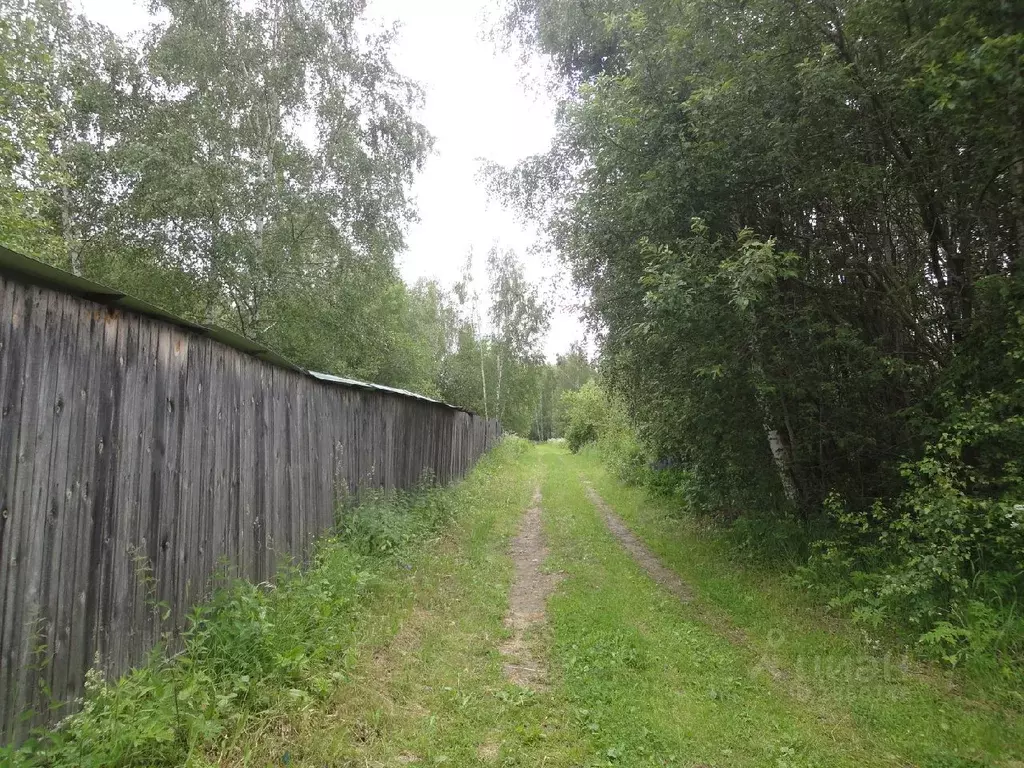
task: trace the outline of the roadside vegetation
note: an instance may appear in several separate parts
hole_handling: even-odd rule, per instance
[[[623,765],[918,765],[932,767],[1020,765],[1024,731],[1024,44],[1019,4],[989,0],[506,0],[496,35],[545,70],[559,125],[549,152],[486,174],[494,194],[540,227],[542,244],[568,265],[600,349],[596,362],[581,345],[549,362],[541,351],[551,311],[514,252],[490,251],[483,280],[469,258],[457,285],[403,284],[394,267],[412,211],[406,189],[432,145],[415,116],[423,94],[389,62],[390,34],[357,36],[363,2],[153,2],[160,15],[142,37],[128,42],[79,16],[65,0],[0,3],[0,195],[0,242],[195,319],[241,332],[306,366],[418,390],[501,420],[506,431],[550,442],[533,449],[511,437],[460,488],[378,500],[345,514],[306,570],[285,571],[275,585],[225,584],[165,654],[120,681],[93,680],[82,712],[6,757],[27,765],[386,764]],[[537,481],[553,567],[566,577],[549,603],[549,620],[526,640],[549,660],[550,685],[532,692],[504,680],[499,645],[512,570],[505,552]],[[659,590],[606,530],[583,490],[580,474],[696,595],[685,606]],[[316,142],[297,135],[304,122],[321,128]]]
[[[340,510],[335,531],[319,541],[307,568],[284,567],[273,585],[222,579],[211,600],[195,608],[181,637],[167,639],[181,651],[170,655],[165,648],[155,648],[149,663],[118,680],[106,680],[97,672],[91,673],[83,707],[51,731],[40,731],[20,749],[0,752],[0,761],[18,766],[58,766],[209,765],[262,751],[264,741],[277,741],[283,726],[305,713],[330,707],[342,685],[350,682],[367,625],[391,619],[405,606],[401,591],[409,574],[418,573],[456,522],[466,517],[468,506],[483,487],[495,494],[494,482],[515,482],[516,459],[525,451],[523,441],[510,439],[484,458],[470,480],[453,489],[426,488],[408,493],[364,496],[357,506]],[[289,752],[286,744],[275,761]]]
[[[179,655],[160,656],[116,682],[94,677],[83,709],[19,749],[0,753],[0,759],[19,768],[166,766],[503,766],[567,768],[734,766],[800,768],[823,765],[964,768],[1017,765],[1024,757],[1024,715],[979,687],[965,688],[956,675],[913,659],[900,648],[866,634],[848,619],[829,613],[777,570],[737,560],[720,534],[694,517],[680,517],[675,501],[623,483],[592,449],[574,455],[560,441],[536,445],[511,436],[455,488],[367,502],[344,513],[336,535],[323,541],[310,569],[286,571],[275,585],[225,584],[196,614]],[[608,527],[606,516],[618,516],[633,532],[645,553],[685,580],[685,591],[666,589]],[[537,587],[542,607],[526,629],[509,624],[510,596]],[[542,542],[548,559],[514,549],[525,528]],[[525,677],[508,668],[510,659],[535,665],[534,673]],[[524,564],[551,576],[520,582]]]
[[[564,543],[567,556],[560,566],[587,574],[587,579],[566,584],[566,593],[579,602],[563,638],[575,670],[587,670],[573,656],[603,660],[572,683],[584,700],[603,690],[607,716],[618,726],[605,743],[643,754],[660,742],[660,755],[677,754],[680,765],[765,766],[918,766],[935,768],[1013,765],[1024,757],[1024,717],[1015,701],[990,679],[970,680],[935,663],[923,662],[885,628],[869,631],[822,605],[776,566],[736,556],[736,541],[703,519],[679,514],[677,501],[622,482],[593,449],[575,457],[549,454],[549,476],[583,476],[661,562],[680,575],[694,594],[691,602],[680,606],[666,592],[657,593],[607,536],[595,534],[593,513],[578,501],[581,492],[570,483],[553,498],[551,535]],[[608,670],[631,669],[627,677],[644,695],[608,690]],[[586,539],[601,556],[584,560],[578,539]],[[562,598],[552,604],[557,626]],[[636,759],[632,765],[659,764]]]
[[[1020,644],[1021,621],[1014,591],[1007,596],[979,592],[979,583],[995,575],[977,572],[974,583],[963,583],[963,594],[971,595],[971,612],[960,612],[955,596],[931,593],[928,599],[945,618],[928,623],[919,618],[910,599],[914,589],[925,592],[933,581],[912,581],[909,575],[925,561],[939,567],[944,549],[958,547],[957,539],[930,540],[906,530],[900,540],[883,530],[872,549],[873,559],[858,568],[852,564],[861,553],[856,537],[839,538],[835,531],[812,531],[800,520],[755,512],[726,515],[700,505],[700,487],[680,463],[656,459],[639,434],[624,405],[594,383],[566,397],[568,447],[602,466],[611,478],[637,489],[657,516],[696,536],[672,546],[663,537],[659,554],[685,565],[687,578],[702,579],[700,568],[691,559],[695,546],[704,553],[699,562],[718,571],[715,560],[756,574],[752,581],[765,578],[784,586],[801,605],[828,610],[828,615],[847,617],[868,638],[896,656],[936,662],[951,673],[949,685],[974,690],[978,695],[1024,711],[1021,683],[1024,678],[1024,658]],[[878,582],[900,578],[904,584],[903,602],[886,603],[871,591]],[[982,539],[985,535],[984,521],[977,521],[965,530]],[[981,556],[965,567],[982,570],[985,560]],[[870,527],[862,523],[857,529],[861,537],[869,536]],[[859,607],[868,600],[876,607],[872,612]]]
[[[735,554],[772,556],[814,596],[872,632],[899,631],[914,652],[986,679],[1019,705],[1024,684],[1024,388],[1024,158],[1024,35],[1017,6],[985,0],[634,1],[602,0],[583,7],[560,0],[508,1],[506,29],[548,68],[560,128],[549,151],[509,169],[492,168],[493,189],[542,226],[546,242],[571,268],[601,342],[601,384],[570,397],[567,437],[576,447],[594,440],[623,477],[643,482],[676,499],[678,513],[722,526]]]

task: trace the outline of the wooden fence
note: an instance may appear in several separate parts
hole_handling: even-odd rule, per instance
[[[82,696],[85,673],[96,661],[107,675],[118,675],[142,660],[165,631],[181,627],[188,608],[207,595],[212,575],[226,561],[240,577],[259,582],[270,579],[280,558],[303,558],[315,536],[332,525],[338,495],[362,487],[409,488],[429,473],[442,484],[462,476],[499,436],[499,425],[446,405],[403,393],[320,380],[301,370],[265,361],[180,324],[83,298],[76,282],[74,293],[0,270],[0,729],[6,741],[21,739],[32,725],[51,721],[68,709],[46,712],[53,702],[71,702]],[[154,601],[170,607],[166,620],[152,608]]]

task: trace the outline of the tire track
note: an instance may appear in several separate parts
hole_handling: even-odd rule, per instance
[[[518,533],[512,543],[510,552],[514,565],[514,576],[509,598],[509,608],[504,621],[512,636],[500,645],[499,649],[504,658],[503,671],[511,682],[528,690],[539,691],[546,689],[548,672],[546,661],[535,654],[528,639],[529,633],[546,622],[546,601],[557,585],[560,576],[542,570],[549,553],[544,538],[541,521],[541,494],[538,486],[534,492],[531,506],[523,516]]]
[[[631,531],[614,511],[599,495],[588,481],[583,481],[588,498],[601,513],[607,526],[615,537],[652,579],[684,603],[690,603],[693,599],[693,592],[690,586],[680,578],[678,574],[666,567],[654,553]]]

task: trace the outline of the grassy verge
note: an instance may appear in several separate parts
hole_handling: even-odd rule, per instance
[[[407,558],[410,568],[388,583],[361,628],[350,672],[325,705],[294,715],[286,724],[287,737],[266,741],[249,753],[247,763],[261,766],[280,758],[286,748],[292,765],[315,766],[486,765],[579,767],[584,749],[569,722],[572,714],[555,686],[551,692],[533,694],[508,683],[502,674],[502,658],[497,649],[508,632],[503,623],[512,573],[508,547],[531,496],[537,473],[536,454],[522,441],[513,441],[492,461],[485,462],[457,492],[459,512],[444,535]],[[541,653],[548,638],[532,637]]]
[[[842,620],[823,613],[781,576],[744,567],[728,559],[716,537],[673,515],[669,505],[614,481],[594,457],[572,456],[564,448],[509,439],[457,487],[370,505],[348,517],[344,531],[321,544],[312,569],[285,574],[274,589],[240,583],[220,592],[197,615],[184,653],[170,661],[161,657],[117,682],[94,681],[84,710],[17,753],[0,753],[0,763],[21,766],[488,766],[569,768],[683,766],[806,768],[813,766],[1019,767],[1024,736],[1021,715],[955,689],[947,676],[890,655]],[[538,482],[543,491],[542,518],[552,563],[565,577],[548,603],[548,621],[526,637],[533,658],[548,660],[550,686],[534,693],[507,682],[498,649],[510,633],[503,623],[513,572],[508,548]],[[584,492],[584,476],[648,546],[693,587],[698,599],[685,604],[654,583],[610,533]]]
[[[210,602],[195,611],[182,653],[169,660],[156,652],[148,664],[115,682],[91,676],[84,708],[52,732],[40,733],[19,751],[0,752],[0,762],[21,766],[72,766],[258,764],[300,762],[309,742],[320,744],[319,734],[302,731],[320,713],[338,712],[342,702],[350,702],[368,654],[398,631],[410,609],[409,591],[427,581],[439,590],[443,582],[439,554],[453,535],[486,540],[489,526],[498,526],[500,515],[470,515],[482,498],[499,497],[510,507],[529,497],[523,477],[526,447],[511,440],[486,457],[468,479],[458,487],[373,500],[347,515],[343,529],[320,542],[309,569],[282,573],[274,589],[241,581],[219,591]],[[493,602],[488,615],[500,623],[501,576],[493,574],[477,597]]]
[[[844,723],[831,719],[823,721],[765,674],[758,674],[756,656],[707,623],[697,607],[684,604],[652,582],[609,532],[583,492],[579,476],[580,462],[563,451],[543,448],[550,477],[559,479],[545,486],[547,524],[556,563],[568,575],[549,607],[555,633],[554,662],[560,669],[580,727],[592,733],[593,750],[586,765],[659,766],[667,765],[792,766],[826,765],[851,766],[864,764],[870,753]]]
[[[747,701],[739,700],[731,707],[755,719],[754,739],[766,740],[759,758],[749,755],[748,764],[764,764],[769,755],[793,765],[865,763],[869,765],[970,766],[1013,765],[1024,757],[1024,722],[1019,713],[1003,708],[979,695],[965,696],[951,677],[930,666],[919,665],[816,606],[781,575],[740,564],[730,558],[721,540],[692,521],[681,518],[668,502],[651,498],[640,489],[625,487],[609,475],[595,456],[549,458],[569,465],[565,471],[583,473],[592,480],[603,497],[662,560],[697,589],[699,604],[681,611],[692,611],[700,624],[713,626],[733,638],[729,658],[746,658],[747,668],[767,673],[772,685],[763,692],[770,700],[787,703],[788,718],[760,717]],[[749,693],[749,675],[739,674],[715,655],[695,682],[733,679],[741,697]],[[800,735],[790,746],[794,754],[779,754],[785,738],[772,742],[768,734]],[[662,650],[671,639],[663,637],[651,646]],[[746,764],[733,755],[728,762],[733,765]],[[677,644],[676,653],[689,653]]]

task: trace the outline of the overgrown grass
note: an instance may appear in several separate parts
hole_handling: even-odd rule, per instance
[[[870,631],[899,636],[916,656],[941,663],[978,682],[1005,703],[1024,710],[1024,560],[1024,485],[1018,470],[1022,421],[1011,414],[1008,396],[995,393],[957,405],[949,423],[932,426],[932,442],[916,460],[891,458],[894,485],[872,499],[857,491],[855,503],[834,488],[810,506],[797,507],[786,500],[775,471],[755,472],[730,452],[717,458],[725,473],[698,461],[673,458],[674,448],[655,462],[650,442],[641,439],[622,402],[591,384],[566,400],[571,450],[598,455],[619,480],[649,489],[681,514],[716,524],[730,547],[729,556],[788,568],[806,592]]]
[[[884,627],[873,635],[824,608],[786,576],[785,570],[736,557],[735,550],[719,529],[681,513],[675,502],[620,483],[595,454],[561,459],[593,480],[600,493],[665,563],[696,588],[698,599],[693,608],[668,608],[679,613],[686,647],[667,634],[651,639],[646,622],[660,626],[661,619],[642,620],[645,647],[667,666],[683,664],[674,654],[703,654],[707,661],[682,688],[713,687],[725,699],[706,715],[699,714],[709,705],[680,697],[679,719],[692,723],[690,733],[720,734],[724,745],[730,734],[719,729],[718,717],[734,719],[739,711],[755,727],[750,735],[738,720],[731,737],[764,745],[760,757],[734,751],[728,761],[702,750],[701,759],[733,765],[840,765],[859,761],[865,765],[973,766],[1016,765],[1024,756],[1024,718],[976,686],[964,692],[962,679],[939,668],[914,661],[912,651],[886,642]],[[786,706],[787,715],[777,718],[761,705],[750,707],[752,672],[762,681],[761,695]],[[733,640],[727,651],[719,642],[713,651],[703,647],[705,632],[686,628],[689,617]],[[604,597],[604,603],[623,613],[621,623],[634,623],[622,606],[642,606],[642,598],[626,596],[626,588],[616,588],[624,597]],[[779,754],[784,738],[772,744],[769,734],[797,734],[787,754]],[[822,741],[821,724],[829,735]]]
[[[878,520],[834,510],[829,519],[843,519],[846,532],[822,520],[798,520],[790,509],[734,510],[712,515],[701,498],[701,487],[684,468],[652,468],[632,431],[606,428],[598,440],[578,451],[590,463],[600,462],[618,480],[649,493],[652,505],[718,544],[717,557],[789,579],[803,599],[857,624],[864,632],[915,659],[942,664],[960,685],[976,690],[982,696],[1024,712],[1024,612],[1017,597],[1021,568],[987,563],[970,539],[955,532],[970,526],[977,532],[998,530],[989,520],[991,514],[976,514],[971,504],[920,503],[934,517],[937,510],[948,516],[927,534],[907,518],[887,528]],[[976,555],[979,561],[969,566],[970,579],[954,574],[953,560],[971,561]],[[1009,552],[1020,537],[996,536]]]
[[[156,654],[149,664],[117,682],[92,681],[86,709],[21,751],[0,756],[16,766],[346,766],[438,765],[569,768],[685,766],[804,768],[823,765],[964,768],[1019,765],[1024,755],[1024,723],[1018,713],[956,689],[953,678],[890,653],[845,620],[824,612],[780,574],[736,559],[719,535],[638,488],[624,486],[593,456],[571,456],[562,445],[534,446],[509,438],[458,487],[406,497],[374,500],[344,517],[336,537],[323,541],[309,570],[285,572],[275,588],[239,583],[221,591],[196,614],[183,654],[170,661]],[[548,660],[550,686],[534,693],[506,680],[498,647],[510,631],[502,624],[513,574],[508,549],[537,482],[543,486],[542,517],[552,556],[549,564],[566,575],[548,604],[548,623],[526,637],[535,658]],[[697,600],[685,605],[656,585],[612,536],[583,492],[583,474],[651,549],[693,586]]]
[[[523,441],[512,439],[501,462],[485,462],[459,490],[456,501],[461,510],[442,538],[408,559],[412,568],[387,581],[388,604],[377,602],[371,624],[363,624],[357,650],[358,662],[327,706],[296,715],[285,726],[290,735],[268,743],[248,763],[263,766],[289,748],[292,765],[313,766],[478,766],[579,768],[587,751],[585,735],[572,725],[572,714],[556,680],[548,691],[534,693],[515,686],[504,677],[499,646],[510,632],[503,622],[513,573],[509,545],[531,500],[533,486],[540,478],[536,452]],[[549,636],[542,630],[528,638],[538,658],[546,657]]]
[[[351,671],[361,618],[397,574],[411,567],[404,561],[453,521],[459,510],[459,489],[423,488],[412,493],[365,495],[358,506],[340,512],[336,532],[318,542],[312,561],[306,568],[284,567],[273,585],[237,581],[217,590],[210,601],[194,609],[182,638],[182,651],[170,658],[158,648],[146,665],[115,681],[90,672],[84,706],[51,731],[39,731],[21,749],[0,751],[0,762],[17,766],[167,766],[212,764],[298,711],[325,706]],[[511,441],[483,460],[485,466],[505,463],[523,446]]]
[[[586,766],[728,765],[745,766],[877,765],[870,752],[839,715],[820,721],[818,713],[775,683],[756,655],[714,624],[695,606],[686,605],[654,583],[612,536],[583,492],[579,477],[580,460],[564,454],[545,457],[558,481],[545,487],[550,504],[545,509],[557,565],[568,574],[561,591],[550,603],[555,632],[555,657],[575,707],[576,726],[589,732],[594,746]]]

